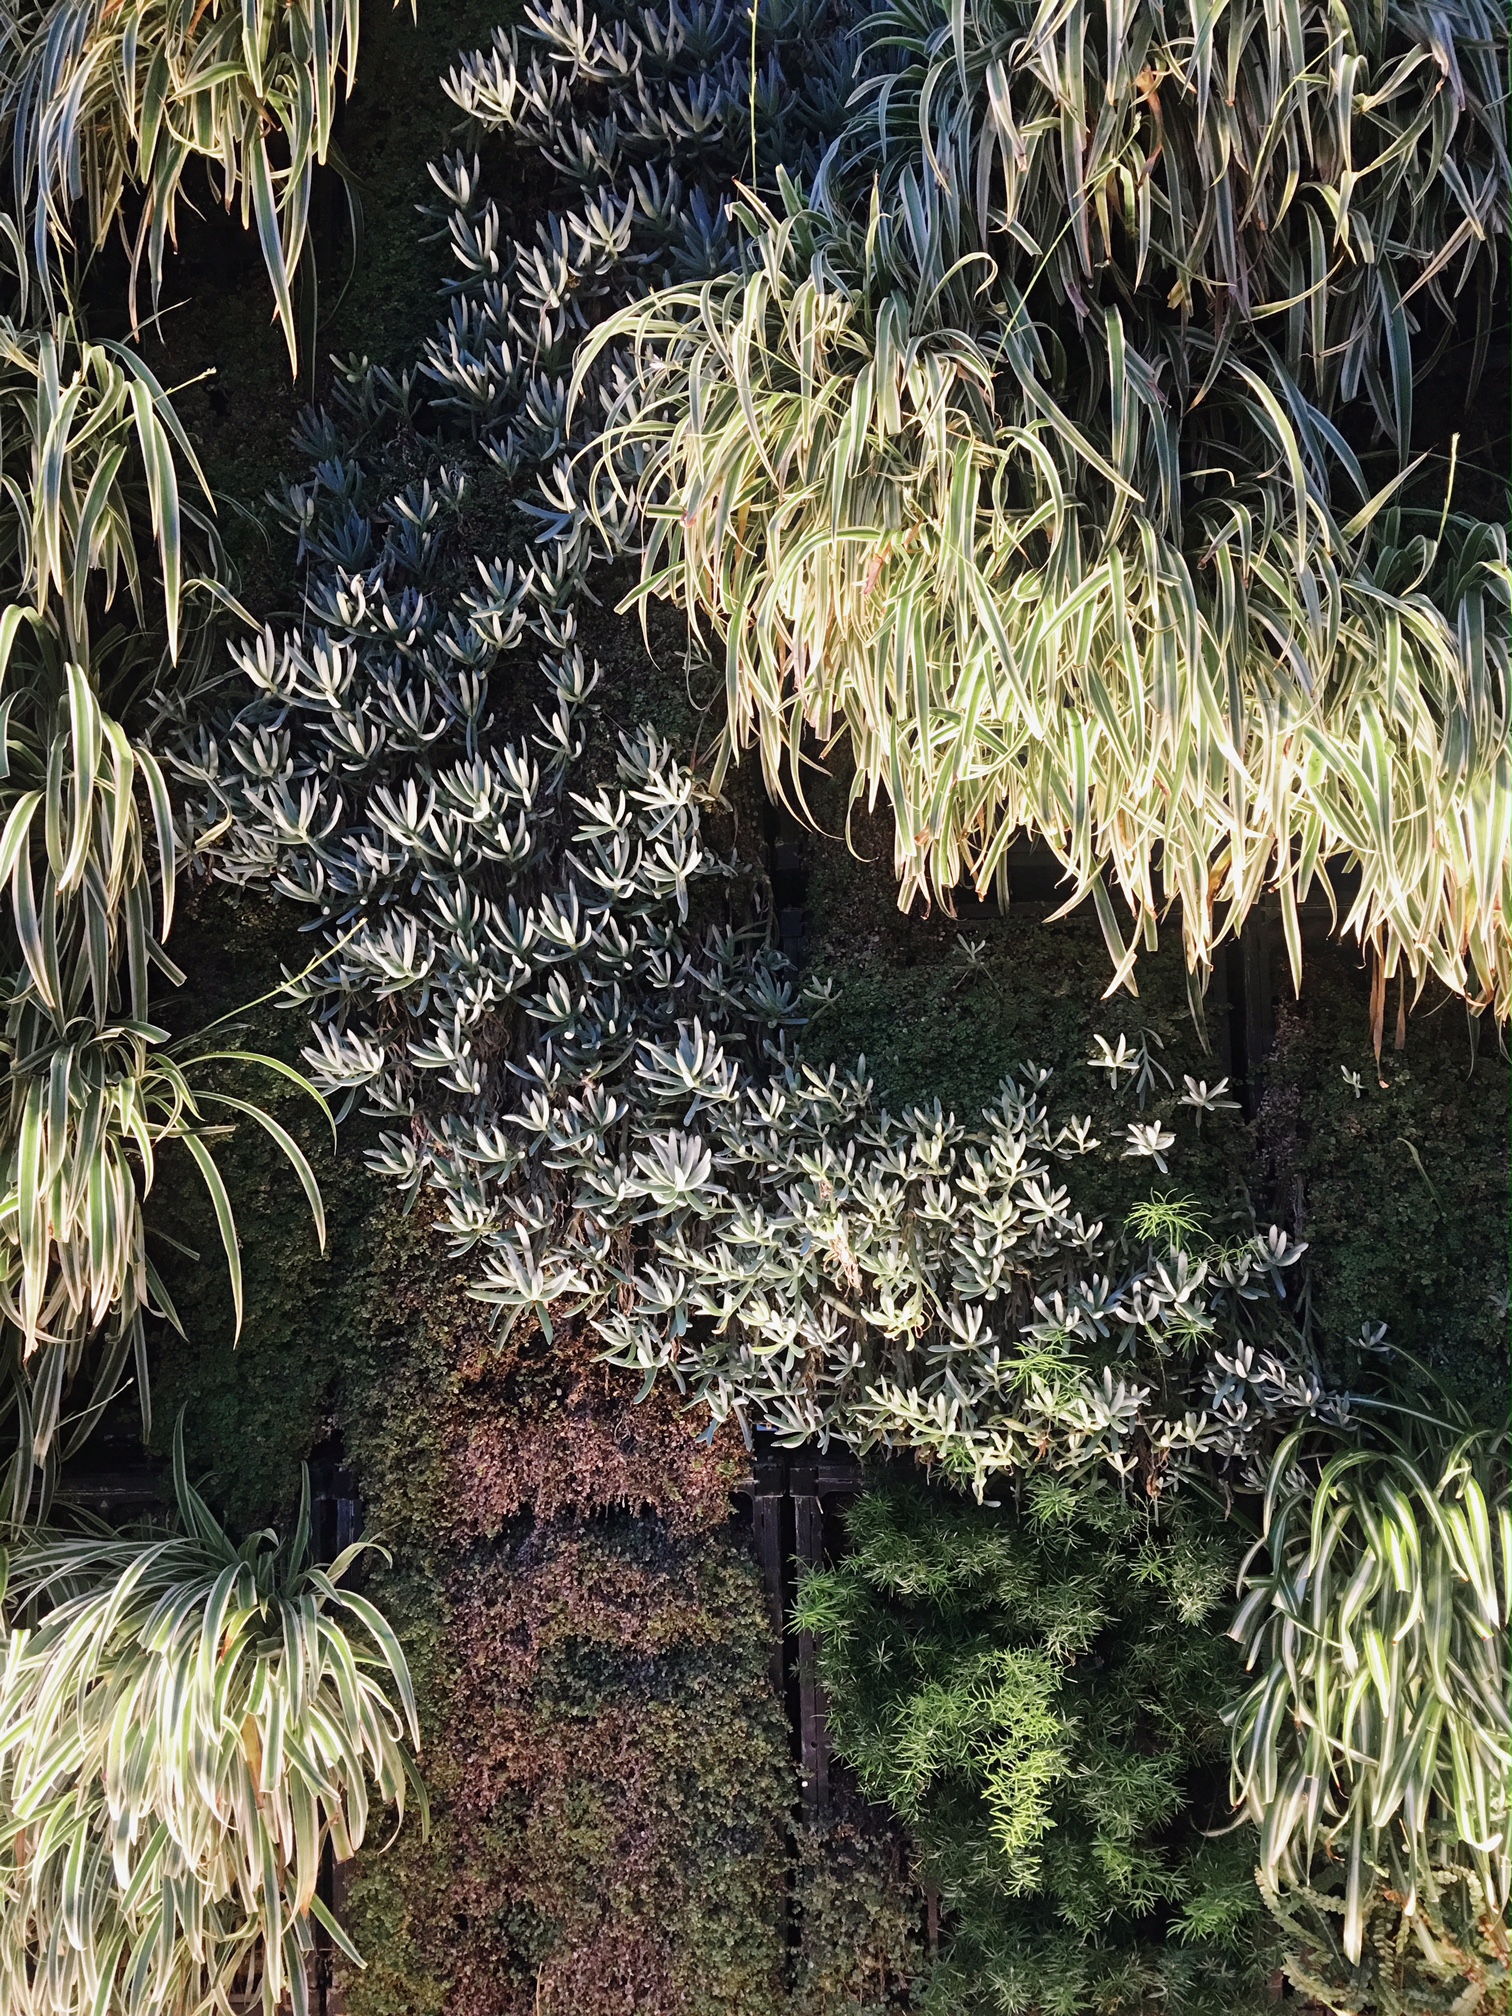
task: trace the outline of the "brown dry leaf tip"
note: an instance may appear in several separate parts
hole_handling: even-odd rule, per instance
[[[1372,949],[1371,986],[1369,1014],[1372,1046],[1379,1075],[1383,1047],[1385,1006],[1387,982],[1386,964],[1382,949],[1378,942]]]

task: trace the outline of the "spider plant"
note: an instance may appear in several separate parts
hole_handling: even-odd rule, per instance
[[[123,343],[91,341],[81,318],[71,310],[41,314],[24,246],[13,220],[0,215],[0,244],[9,283],[10,304],[0,323],[0,592],[14,609],[26,608],[33,630],[56,638],[56,656],[84,664],[100,686],[112,676],[92,664],[91,632],[125,585],[137,629],[161,620],[171,660],[179,655],[184,617],[186,532],[217,558],[206,480],[164,388],[141,358]],[[3,648],[8,657],[21,614],[7,614]],[[144,574],[144,548],[157,563]]]
[[[1391,7],[1361,25],[1337,10],[1202,15],[1194,38],[1151,3],[1109,9],[908,0],[874,16],[859,103],[810,188],[744,204],[742,270],[633,302],[596,330],[578,364],[580,386],[606,346],[625,344],[636,365],[596,451],[598,511],[605,526],[632,500],[646,524],[640,597],[668,596],[711,632],[725,668],[729,749],[758,745],[769,786],[792,788],[803,734],[850,739],[857,795],[892,799],[901,903],[995,881],[1015,830],[1040,832],[1065,866],[1069,903],[1094,902],[1122,983],[1178,898],[1187,959],[1198,973],[1268,890],[1276,891],[1295,977],[1301,970],[1300,904],[1332,863],[1360,868],[1344,923],[1381,961],[1508,1008],[1511,787],[1504,532],[1451,514],[1446,489],[1408,459],[1412,383],[1433,360],[1413,340],[1419,310],[1432,348],[1453,329],[1446,273],[1489,287],[1508,212],[1501,100],[1486,58],[1502,31],[1470,7],[1431,32]],[[1389,438],[1384,454],[1356,449],[1373,424]]]
[[[126,348],[91,342],[71,318],[28,324],[26,267],[13,229],[8,238],[22,319],[0,322],[0,475],[11,510],[0,512],[0,583],[11,598],[0,613],[0,880],[9,897],[0,1049],[8,1064],[0,1132],[0,1327],[19,1432],[6,1477],[13,1517],[24,1509],[38,1463],[51,1467],[66,1391],[96,1343],[93,1397],[72,1424],[69,1447],[88,1432],[133,1351],[146,1406],[143,1317],[151,1309],[177,1321],[146,1251],[143,1207],[164,1145],[180,1141],[210,1187],[240,1317],[240,1267],[232,1210],[208,1143],[233,1115],[260,1123],[292,1162],[324,1235],[318,1191],[306,1158],[286,1130],[261,1108],[204,1082],[206,1066],[241,1058],[306,1083],[277,1061],[170,1039],[150,1018],[150,970],[182,980],[165,951],[179,861],[169,790],[152,750],[115,718],[106,697],[126,712],[161,664],[148,627],[161,621],[171,661],[184,636],[186,527],[210,537],[203,477],[160,385]],[[134,624],[109,621],[124,585]]]
[[[378,1610],[344,1583],[362,1547],[348,1547],[328,1569],[311,1564],[308,1476],[295,1533],[286,1545],[268,1530],[235,1545],[187,1481],[180,1437],[174,1451],[178,1530],[129,1538],[89,1524],[74,1533],[22,1534],[10,1554],[6,1612],[11,1627],[0,1684],[0,1999],[15,2016],[142,2015],[227,2008],[234,1992],[268,2011],[306,2008],[305,1964],[317,1921],[352,1959],[358,1957],[316,1892],[323,1851],[347,1859],[367,1837],[374,1797],[402,1815],[409,1796],[425,1811],[424,1792],[405,1747],[420,1744],[414,1695],[403,1651]]]
[[[1412,432],[1413,385],[1454,337],[1468,297],[1474,325],[1473,388],[1490,341],[1501,243],[1508,231],[1509,177],[1504,94],[1505,18],[1482,0],[1452,0],[1427,24],[1411,5],[1210,4],[1178,10],[1150,0],[1086,6],[1046,0],[884,0],[859,28],[870,55],[838,152],[845,171],[892,191],[910,165],[956,195],[966,230],[1025,292],[1038,289],[1046,315],[1097,340],[1102,307],[1118,302],[1147,350],[1161,324],[1214,339],[1216,353],[1202,355],[1198,384],[1264,337],[1312,403],[1330,414],[1360,397],[1405,455]]]
[[[1107,310],[1103,419],[1046,411],[1043,345],[1026,314],[1003,323],[994,349],[955,319],[967,282],[927,183],[911,184],[897,214],[874,207],[863,229],[830,208],[746,209],[754,256],[747,272],[648,299],[607,325],[636,344],[638,381],[605,439],[608,464],[633,445],[640,468],[627,482],[647,516],[641,596],[670,595],[721,637],[731,746],[757,742],[770,787],[795,774],[803,730],[850,735],[857,795],[891,795],[901,901],[952,891],[966,871],[990,887],[1016,829],[1041,832],[1065,867],[1073,901],[1093,898],[1123,981],[1167,902],[1179,896],[1188,963],[1205,970],[1217,944],[1274,885],[1300,978],[1299,908],[1327,861],[1347,855],[1362,869],[1346,925],[1386,960],[1507,1004],[1512,994],[1507,938],[1509,796],[1503,535],[1495,528],[1448,520],[1424,531],[1383,492],[1369,493],[1355,457],[1275,363],[1283,398],[1256,372],[1208,393],[1204,474],[1180,509],[1182,443],[1160,387],[1162,361],[1136,352],[1116,308]],[[1330,475],[1357,491],[1351,514],[1330,502]],[[1133,914],[1127,941],[1108,892],[1111,881]]]
[[[229,1268],[238,1329],[242,1315],[239,1251],[231,1204],[209,1145],[228,1119],[246,1116],[265,1129],[288,1159],[306,1192],[323,1244],[324,1222],[318,1186],[303,1151],[279,1121],[247,1099],[204,1083],[206,1068],[218,1063],[250,1064],[281,1074],[322,1102],[299,1073],[273,1058],[192,1040],[175,1043],[149,1019],[149,977],[154,964],[173,982],[182,978],[161,946],[171,922],[177,852],[167,789],[154,757],[103,712],[81,667],[70,663],[48,733],[8,738],[0,874],[7,886],[18,961],[9,978],[0,1048],[7,1065],[5,1102],[0,1111],[0,1318],[12,1356],[19,1433],[8,1479],[14,1517],[24,1506],[36,1465],[49,1462],[66,1392],[92,1343],[100,1342],[92,1401],[72,1426],[69,1447],[87,1435],[131,1352],[146,1408],[144,1314],[153,1311],[178,1322],[147,1251],[144,1207],[163,1147],[179,1141],[208,1185]]]
[[[144,1210],[164,1147],[180,1142],[208,1187],[228,1264],[237,1329],[243,1315],[239,1247],[232,1207],[210,1145],[231,1119],[246,1117],[265,1130],[291,1164],[308,1198],[322,1246],[325,1222],[317,1181],[299,1144],[270,1112],[205,1080],[208,1066],[249,1065],[281,1075],[325,1105],[300,1073],[275,1058],[191,1038],[177,1042],[149,1019],[149,976],[154,964],[171,982],[183,979],[161,946],[171,919],[177,853],[167,790],[154,757],[103,713],[80,668],[69,664],[59,722],[45,741],[19,737],[9,745],[9,808],[0,853],[20,961],[9,977],[0,1047],[6,1063],[6,1097],[0,1112],[0,1323],[11,1364],[18,1433],[7,1476],[13,1518],[24,1508],[36,1466],[50,1463],[66,1393],[92,1346],[99,1346],[90,1403],[73,1421],[64,1455],[89,1433],[131,1353],[147,1419],[144,1315],[153,1312],[179,1324],[147,1249]]]
[[[119,221],[128,191],[141,199],[129,233],[133,322],[144,265],[155,303],[191,164],[200,163],[213,194],[255,228],[293,368],[297,368],[297,332],[292,286],[306,243],[315,168],[331,159],[337,107],[350,90],[357,62],[360,10],[356,0],[50,0],[13,11],[0,55],[0,125],[9,143],[16,214],[29,217],[32,252],[39,275],[49,285],[58,253],[80,243],[94,251]]]
[[[1242,1603],[1231,1630],[1259,1675],[1232,1718],[1235,1799],[1260,1826],[1259,1880],[1271,1892],[1342,1890],[1342,1947],[1349,1963],[1360,1962],[1371,1904],[1383,1894],[1396,1899],[1428,1952],[1443,1893],[1468,1880],[1481,1909],[1504,1912],[1509,1884],[1508,1779],[1512,1764],[1507,1645],[1512,1578],[1512,1527],[1505,1451],[1488,1432],[1441,1430],[1409,1416],[1388,1417],[1371,1442],[1318,1447],[1317,1430],[1297,1431],[1280,1443],[1271,1466],[1263,1533],[1241,1575]]]

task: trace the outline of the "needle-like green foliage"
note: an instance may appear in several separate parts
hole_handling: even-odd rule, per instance
[[[15,213],[29,218],[32,255],[45,286],[53,283],[58,255],[78,244],[93,252],[118,223],[127,194],[141,199],[129,236],[133,318],[144,264],[155,303],[181,200],[191,200],[185,177],[197,163],[228,210],[239,205],[243,225],[255,226],[293,368],[298,360],[292,281],[306,247],[314,171],[331,158],[335,115],[355,76],[361,13],[355,0],[35,0],[11,11],[0,38],[0,131],[9,147]]]
[[[988,1508],[879,1477],[847,1516],[848,1551],[836,1566],[804,1576],[793,1623],[814,1635],[834,1743],[868,1792],[909,1823],[926,1881],[937,1888],[949,1935],[920,2001],[939,2016],[1132,2016],[1161,2005],[1188,2016],[1235,2016],[1264,2008],[1272,1942],[1251,1876],[1252,1835],[1203,1840],[1222,1810],[1213,1765],[1223,1752],[1222,1708],[1236,1662],[1213,1627],[1232,1549],[1219,1520],[1194,1501],[1157,1505],[1098,1476],[1073,1483],[1031,1470],[1003,1505]]]
[[[858,103],[806,190],[779,176],[779,202],[745,202],[740,271],[652,293],[600,327],[578,367],[622,341],[635,365],[598,450],[600,491],[644,514],[642,596],[668,596],[709,632],[725,666],[729,748],[758,744],[769,788],[794,790],[803,733],[850,738],[857,795],[891,797],[901,901],[994,882],[1016,830],[1040,832],[1064,865],[1071,902],[1094,901],[1121,983],[1173,903],[1197,973],[1269,888],[1277,891],[1295,978],[1301,978],[1300,902],[1331,863],[1360,870],[1344,924],[1385,963],[1507,1007],[1511,1000],[1512,774],[1509,770],[1505,539],[1499,527],[1452,516],[1445,479],[1409,464],[1413,383],[1453,332],[1450,280],[1477,300],[1481,348],[1508,208],[1497,21],[1471,3],[1422,19],[1403,8],[1161,7],[901,0],[869,17]]]
[[[341,1586],[361,1549],[349,1548],[326,1570],[310,1563],[308,1479],[299,1524],[287,1546],[265,1531],[236,1546],[186,1480],[180,1442],[174,1452],[180,1530],[160,1538],[125,1538],[104,1529],[23,1537],[10,1555],[6,1610],[12,1626],[0,1679],[0,2002],[16,2016],[162,2016],[162,2012],[225,2010],[234,1991],[265,2011],[306,2008],[305,1966],[317,1920],[351,1952],[315,1888],[326,1843],[344,1860],[366,1839],[375,1797],[402,1814],[408,1796],[425,1801],[405,1746],[420,1740],[406,1659],[391,1630],[366,1598]]]
[[[1304,1887],[1342,1897],[1341,1949],[1349,1964],[1361,1962],[1370,1911],[1385,1894],[1397,1899],[1428,1955],[1443,1892],[1471,1884],[1477,1912],[1505,1913],[1509,1879],[1509,1776],[1512,1760],[1507,1638],[1512,1570],[1512,1529],[1505,1453],[1486,1432],[1436,1436],[1410,1419],[1364,1443],[1319,1444],[1311,1429],[1288,1436],[1276,1452],[1266,1500],[1265,1534],[1240,1577],[1244,1599],[1231,1631],[1259,1675],[1232,1719],[1235,1795],[1261,1828],[1259,1861],[1262,1886],[1283,1893]]]

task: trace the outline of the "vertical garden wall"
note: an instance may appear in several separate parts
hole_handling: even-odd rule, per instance
[[[0,553],[8,1104],[4,1252],[9,1663],[0,1682],[0,1982],[17,2012],[345,2008],[357,2016],[1077,2016],[1296,2009],[1487,2016],[1507,2002],[1508,823],[1505,23],[1483,11],[771,3],[429,8],[55,3],[5,23]],[[777,1445],[832,1460],[847,1488],[771,1554],[752,1476]]]

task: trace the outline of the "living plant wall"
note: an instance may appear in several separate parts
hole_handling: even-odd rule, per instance
[[[1494,2010],[1507,1996],[1505,1257],[1507,585],[1494,416],[1507,193],[1500,24],[1475,12],[1257,15],[716,4],[361,21],[352,7],[56,6],[15,21],[5,52],[18,395],[6,700],[11,1018],[12,1653],[1,1692],[6,1985],[17,2009],[199,2009],[233,1992],[301,2006],[317,1943],[355,2011],[937,2011]],[[865,1457],[844,1547],[800,1589],[844,1776],[829,1814],[800,1821],[761,1582],[731,1504],[757,1433]],[[178,1525],[100,1530],[62,1502],[89,1429],[119,1430],[126,1381],[173,1473]],[[1297,996],[1265,1061],[1226,1042],[1226,945],[1271,917]],[[336,1428],[382,1554],[311,1567],[298,1463]],[[807,939],[779,926],[769,798],[806,817]],[[1060,905],[971,906],[961,883],[1020,897],[1008,848],[1026,830],[1049,847]],[[264,504],[270,416],[298,414],[296,444]],[[149,324],[174,282],[176,221],[195,306]],[[294,1241],[309,1209],[332,1259]]]

